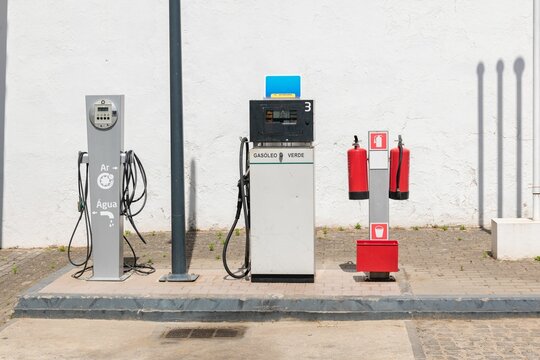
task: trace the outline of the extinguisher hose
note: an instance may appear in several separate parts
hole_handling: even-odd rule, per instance
[[[400,179],[402,163],[403,155],[403,149],[402,138],[399,134],[398,139],[399,159],[397,172],[396,175],[396,191],[399,195],[400,191]]]
[[[222,256],[223,265],[226,271],[232,278],[239,279],[243,278],[249,274],[250,270],[250,256],[249,252],[250,244],[250,202],[249,179],[249,163],[248,156],[249,146],[248,139],[244,137],[241,139],[239,159],[239,175],[237,204],[235,218],[226,238],[223,249]],[[245,232],[245,246],[244,263],[237,273],[232,272],[229,267],[227,261],[227,254],[229,243],[236,227],[242,211],[244,212]],[[245,150],[245,159],[244,156],[244,148]]]

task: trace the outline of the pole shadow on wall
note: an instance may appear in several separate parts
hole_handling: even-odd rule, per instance
[[[480,228],[485,229],[485,208],[484,197],[485,187],[484,166],[485,162],[484,147],[484,82],[485,66],[481,61],[477,66],[476,71],[478,79],[478,171],[478,224]],[[522,217],[522,164],[523,160],[522,153],[522,77],[525,67],[524,59],[520,57],[515,60],[513,68],[516,78],[516,191],[516,217]],[[497,80],[497,179],[497,217],[503,217],[503,189],[504,162],[503,127],[504,123],[503,112],[503,102],[504,98],[503,85],[504,62],[500,60],[496,64]]]
[[[484,229],[484,111],[483,102],[484,98],[483,85],[483,78],[485,70],[484,63],[480,62],[477,67],[478,87],[478,217],[478,224],[480,228]]]
[[[522,164],[523,159],[522,154],[522,77],[525,67],[524,59],[520,57],[514,61],[514,70],[516,77],[516,195],[516,215],[518,218],[522,217]]]
[[[503,141],[503,80],[504,64],[502,60],[499,60],[496,65],[497,77],[497,217],[502,219],[503,215]]]
[[[188,269],[190,265],[197,237],[197,216],[196,209],[197,203],[196,197],[197,179],[197,175],[196,164],[195,159],[191,159],[190,164],[189,198],[188,219],[188,229],[186,239],[186,265]]]

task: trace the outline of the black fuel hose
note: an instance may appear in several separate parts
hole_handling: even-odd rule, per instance
[[[236,279],[241,279],[248,275],[250,271],[250,256],[249,252],[250,244],[250,193],[249,189],[250,185],[249,176],[249,159],[248,161],[249,144],[248,139],[244,137],[241,139],[239,159],[239,175],[238,188],[237,207],[234,221],[229,231],[224,244],[222,256],[223,265],[227,273],[232,277]],[[232,272],[229,267],[227,261],[227,254],[228,246],[243,209],[244,214],[245,230],[245,250],[244,263],[237,273]],[[244,148],[245,150],[245,160],[244,157]]]

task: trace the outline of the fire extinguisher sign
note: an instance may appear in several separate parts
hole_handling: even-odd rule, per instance
[[[373,240],[387,240],[389,239],[388,228],[388,223],[370,223],[370,239]]]
[[[368,131],[369,145],[369,166],[370,170],[384,170],[388,169],[388,148],[389,144],[388,139],[388,131]]]
[[[372,151],[387,151],[388,149],[388,131],[372,131],[370,132],[369,133],[369,150]]]

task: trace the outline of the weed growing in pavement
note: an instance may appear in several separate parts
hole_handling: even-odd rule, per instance
[[[443,231],[447,231],[448,230],[448,226],[446,225],[445,225],[441,227]]]
[[[50,267],[50,269],[54,270],[56,268],[55,264],[51,264]]]
[[[225,242],[225,241],[223,237],[223,233],[222,232],[218,232],[217,237],[219,241],[223,246]],[[210,250],[210,251],[214,251],[212,250],[214,249]]]
[[[540,263],[540,256],[536,256],[534,259],[535,261],[539,261]]]
[[[344,229],[341,225],[339,228],[338,226],[338,231],[344,231]]]
[[[462,264],[460,267],[460,271],[464,271],[464,268]]]
[[[328,231],[328,229],[325,225],[325,227],[323,227],[323,234],[326,235],[327,235]]]
[[[236,236],[240,236],[240,229],[235,229],[235,234]]]
[[[436,224],[433,224],[432,227],[433,229],[437,229],[440,227]]]
[[[124,232],[124,236],[126,236],[126,237],[130,235],[131,235],[131,231],[129,230],[125,230]]]
[[[13,265],[11,269],[11,270],[13,274],[17,274],[18,272],[18,267],[15,265]]]
[[[155,236],[156,235],[156,231],[152,231],[151,234],[151,236]]]
[[[215,245],[212,241],[211,244],[210,242],[208,246],[209,250],[210,251],[214,251],[215,247]]]
[[[150,257],[147,262],[149,264],[153,264],[153,261]]]
[[[420,230],[419,229],[419,226],[413,226],[412,229],[416,231]]]
[[[362,227],[358,222],[355,226],[356,231],[357,230],[360,230]]]
[[[466,229],[467,228],[463,225],[460,225],[460,228],[458,228],[462,231],[465,231]]]
[[[167,254],[163,254],[163,258],[166,258],[167,256]]]
[[[483,258],[488,258],[491,254],[491,252],[489,251],[485,251],[487,250],[483,251]]]
[[[462,238],[460,237],[457,238],[458,241],[462,241]]]
[[[63,245],[62,245],[58,247],[58,251],[60,252],[64,252],[66,251],[66,247]]]
[[[216,255],[215,258],[216,260],[220,260],[221,259],[220,255]]]

